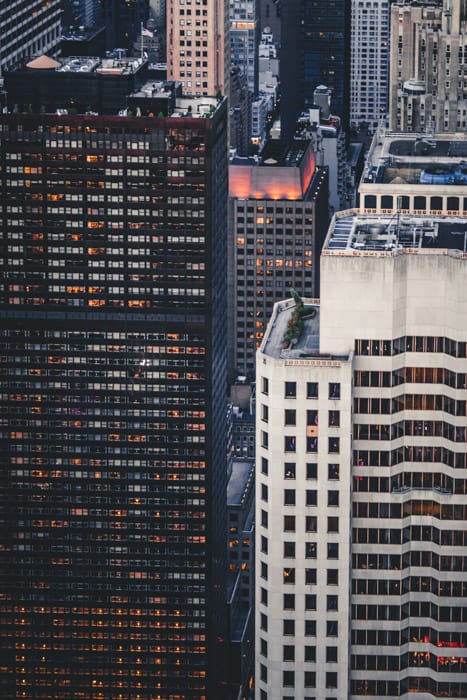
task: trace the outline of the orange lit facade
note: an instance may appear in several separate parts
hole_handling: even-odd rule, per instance
[[[5,282],[0,307],[1,434],[2,438],[0,482],[3,523],[0,540],[0,699],[164,700],[216,697],[226,639],[224,620],[226,556],[224,410],[225,334],[225,261],[227,177],[226,105],[223,101],[209,118],[196,119],[11,113],[1,115],[2,268]]]

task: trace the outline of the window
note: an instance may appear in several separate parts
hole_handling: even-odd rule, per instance
[[[334,532],[338,533],[339,531],[339,518],[334,516],[328,516],[327,521],[327,531],[330,532]]]
[[[333,463],[332,464],[328,464],[328,480],[339,480],[339,464]]]
[[[284,478],[287,479],[295,479],[296,473],[296,463],[286,462],[284,464]]]
[[[327,646],[326,649],[326,662],[329,663],[333,662],[337,662],[338,658],[338,654],[337,647],[335,646]]]
[[[296,437],[294,436],[284,436],[284,450],[287,452],[296,452]]]
[[[283,661],[294,661],[295,659],[295,647],[292,645],[283,645]]]
[[[266,614],[262,613],[260,615],[260,628],[265,631],[269,630],[268,629],[268,619]]]
[[[260,572],[260,574],[262,579],[267,580],[268,578],[268,566],[265,562],[261,562],[260,567],[261,574]]]
[[[316,584],[317,580],[317,569],[307,568],[305,570],[305,584],[309,585],[313,585]]]
[[[283,622],[283,634],[288,636],[296,634],[295,633],[295,621],[292,619],[284,619]]]
[[[318,411],[313,409],[311,410],[307,410],[307,426],[317,426],[318,424]]]
[[[285,489],[284,492],[284,505],[295,505],[295,489]]]
[[[305,593],[305,610],[316,610],[316,594]]]
[[[291,594],[287,593],[283,595],[283,608],[286,610],[294,610],[295,608],[295,594]]]
[[[318,398],[318,386],[319,386],[317,382],[307,382],[307,398],[310,399]]]
[[[317,516],[306,516],[305,523],[305,528],[306,532],[317,532]]]
[[[326,672],[326,688],[337,688],[337,673],[335,672]]]
[[[304,627],[305,625],[305,636],[316,636],[316,621],[314,620],[305,620]]]
[[[261,603],[267,606],[268,604],[268,591],[265,589],[261,587],[260,592],[261,590]]]
[[[268,378],[264,377],[262,377],[262,393],[266,395],[270,394],[269,393],[269,383]]]
[[[329,383],[329,399],[340,399],[340,383]]]
[[[261,664],[260,665],[260,680],[266,683],[267,681],[267,668],[265,665]]]
[[[309,687],[313,688],[316,687],[316,672],[314,671],[305,671],[304,674],[304,683],[305,687]]]
[[[306,446],[307,452],[311,452],[314,453],[318,452],[318,437],[316,436],[311,436],[307,435],[306,440]]]
[[[262,526],[267,528],[268,526],[268,514],[266,511],[262,510],[261,511],[261,524]]]
[[[268,459],[263,457],[262,456],[261,463],[261,470],[263,474],[267,475],[268,473]]]
[[[261,484],[261,499],[267,502],[268,500],[268,489],[267,485],[263,484]]]
[[[335,490],[328,490],[328,506],[339,506],[339,491]]]
[[[337,611],[338,609],[338,596],[336,595],[327,595],[326,599],[327,605],[327,610],[330,611]]]
[[[269,413],[267,405],[262,404],[261,407],[261,415],[262,419],[264,422],[268,422]]]
[[[263,448],[268,449],[268,433],[265,431],[261,431],[261,444]]]
[[[285,409],[284,415],[284,419],[285,425],[295,425],[296,423],[296,410],[294,409]]]
[[[338,585],[338,570],[336,569],[327,569],[327,585]]]
[[[306,478],[310,480],[313,479],[317,479],[317,463],[307,463],[306,466]]]
[[[328,413],[328,425],[331,427],[338,427],[340,424],[340,414],[339,410],[330,410]]]
[[[295,568],[291,567],[284,567],[283,570],[283,580],[284,584],[295,584]]]
[[[265,536],[261,536],[261,552],[266,553],[268,552],[268,540]]]
[[[289,515],[285,515],[284,518],[284,526],[283,528],[284,532],[295,532],[295,516]]]
[[[338,559],[339,553],[339,547],[338,543],[329,542],[331,543],[327,543],[327,558],[330,559]]]
[[[296,396],[296,382],[286,381],[285,384],[285,397],[288,398],[295,398]]]
[[[295,676],[294,671],[283,671],[283,686],[286,687],[294,687],[295,685]]]
[[[329,437],[328,440],[328,449],[329,453],[339,453],[340,451],[340,441],[338,437]]]
[[[316,506],[317,504],[317,493],[318,493],[316,489],[311,490],[307,488],[306,493],[306,505],[309,506]]]
[[[305,662],[315,662],[316,660],[316,647],[314,646],[305,646],[304,654],[304,658]]]
[[[284,558],[295,558],[295,542],[287,541],[286,540],[283,544]]]
[[[260,638],[260,654],[265,657],[267,657],[268,651],[268,645],[266,640],[262,638]]]
[[[307,558],[311,558],[315,559],[317,556],[317,544],[314,542],[306,542],[305,545],[305,557]]]
[[[335,620],[328,620],[326,623],[326,635],[329,637],[337,637],[338,633],[338,622]]]

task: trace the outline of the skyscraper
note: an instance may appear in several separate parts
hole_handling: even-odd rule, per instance
[[[229,0],[198,0],[192,4],[192,0],[174,0],[167,5],[167,75],[170,80],[181,81],[185,94],[204,95],[228,94],[229,84],[230,57],[229,20]]]
[[[237,65],[247,80],[250,93],[254,96],[258,93],[258,46],[260,37],[259,24],[259,5],[258,0],[242,0],[241,2],[230,0],[230,31],[231,53],[231,63]]]
[[[341,118],[345,129],[348,123],[349,111],[350,0],[294,0],[281,3],[281,61],[280,65],[282,96],[281,107],[281,133],[284,138],[293,136],[296,121],[303,108],[313,104],[313,91],[320,85],[325,85],[332,90],[333,111]]]
[[[9,112],[1,115],[1,186],[4,289],[1,304],[2,414],[1,501],[1,697],[111,700],[219,697],[226,636],[224,579],[226,566],[225,290],[227,169],[226,100],[183,98],[173,84],[145,82],[142,61],[82,58],[7,75]]]
[[[0,0],[0,77],[6,69],[10,68],[18,61],[28,56],[52,51],[58,49],[61,31],[61,16],[62,10],[60,0],[51,0],[45,3],[41,0],[31,0],[26,3],[12,3],[8,0]]]
[[[466,697],[467,591],[467,525],[466,391],[467,361],[465,217],[428,215],[370,216],[349,211],[336,214],[322,249],[320,305],[306,300],[277,303],[257,358],[257,420],[256,527],[257,569],[256,656],[257,700],[284,698],[396,698],[419,692],[434,697]]]
[[[467,67],[467,8],[464,0],[443,0],[443,2],[420,4],[393,5],[391,12],[390,104],[390,129],[399,131],[456,132],[465,133],[467,126],[467,82],[465,78]]]
[[[373,131],[381,122],[386,120],[388,110],[389,90],[388,80],[389,76],[389,22],[390,0],[372,0],[364,3],[359,0],[352,0],[351,7],[351,64],[350,87],[350,119],[352,124],[357,125],[364,123]]]

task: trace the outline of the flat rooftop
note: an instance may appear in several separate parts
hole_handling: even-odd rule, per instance
[[[242,460],[238,459],[232,461],[232,469],[227,488],[227,502],[228,506],[237,505],[241,505],[247,490],[247,488],[253,477],[254,469],[254,460]]]
[[[333,218],[323,248],[323,254],[347,254],[368,253],[395,254],[402,252],[446,251],[445,250],[457,251],[463,254],[467,253],[467,218],[459,217],[404,215],[395,214],[390,216],[359,214],[353,211],[339,213]]]
[[[467,138],[464,133],[452,134],[415,134],[391,133],[379,128],[373,139],[362,178],[362,183],[381,183],[386,184],[394,182],[413,184],[444,184],[464,186],[467,184],[467,176],[458,175],[459,171],[467,167]]]

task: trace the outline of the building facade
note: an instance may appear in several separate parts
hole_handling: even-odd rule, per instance
[[[372,0],[368,3],[360,0],[352,0],[351,9],[351,64],[350,87],[350,121],[353,127],[364,123],[373,132],[382,122],[387,120],[389,93],[389,22],[390,0]]]
[[[280,65],[282,96],[281,109],[281,135],[286,138],[293,136],[296,120],[302,110],[312,104],[314,90],[318,86],[324,84],[332,90],[333,111],[341,118],[345,130],[347,129],[349,113],[350,23],[350,0],[298,0],[294,2],[282,2],[281,7],[281,61]]]
[[[321,306],[305,299],[300,311],[294,301],[277,303],[257,358],[257,468],[256,663],[256,699],[285,698],[393,698],[416,692],[437,697],[466,697],[467,633],[466,592],[467,548],[467,468],[465,444],[466,382],[467,360],[465,218],[408,215],[400,218],[360,215],[356,210],[335,215],[321,254]]]
[[[203,97],[203,112],[196,101],[175,95],[173,85],[141,82],[142,61],[83,63],[89,71],[77,70],[71,59],[49,72],[46,89],[37,70],[11,76],[11,92],[20,85],[24,103],[14,94],[7,113],[1,115],[2,270],[5,282],[1,300],[2,414],[1,659],[0,697],[109,700],[218,697],[225,681],[223,669],[227,640],[225,571],[226,567],[225,282],[227,170],[227,102]],[[106,111],[96,97],[88,114],[80,107],[78,83],[83,80],[86,100],[92,99],[94,81],[114,96]],[[118,105],[118,82],[133,81],[134,92]],[[56,107],[58,99],[68,106],[67,89],[76,97],[74,113]]]
[[[232,377],[241,374],[254,379],[256,349],[260,346],[274,302],[295,288],[301,293],[316,294],[319,287],[319,272],[316,262],[327,225],[328,197],[326,169],[316,169],[312,147],[308,141],[288,142],[277,140],[269,142],[262,154],[262,160],[257,162],[233,162],[229,169],[230,204],[229,218],[229,349],[234,355],[230,360]]]
[[[52,0],[46,4],[40,0],[33,0],[27,3],[14,5],[8,0],[0,0],[0,32],[1,36],[0,49],[0,78],[5,70],[9,69],[24,58],[32,55],[58,51],[61,32],[61,21],[62,9],[60,0]]]
[[[201,0],[193,5],[191,1],[175,0],[167,5],[167,76],[169,80],[181,81],[185,94],[200,95],[228,95],[230,68],[229,7],[228,0]]]
[[[230,31],[231,53],[231,63],[239,68],[247,80],[250,93],[254,96],[258,93],[258,46],[260,37],[259,24],[259,5],[258,0],[230,0]]]
[[[393,5],[391,11],[390,103],[389,127],[394,131],[433,132],[465,132],[467,124],[467,83],[465,76],[467,69],[467,9],[463,0],[443,0],[443,3]]]

